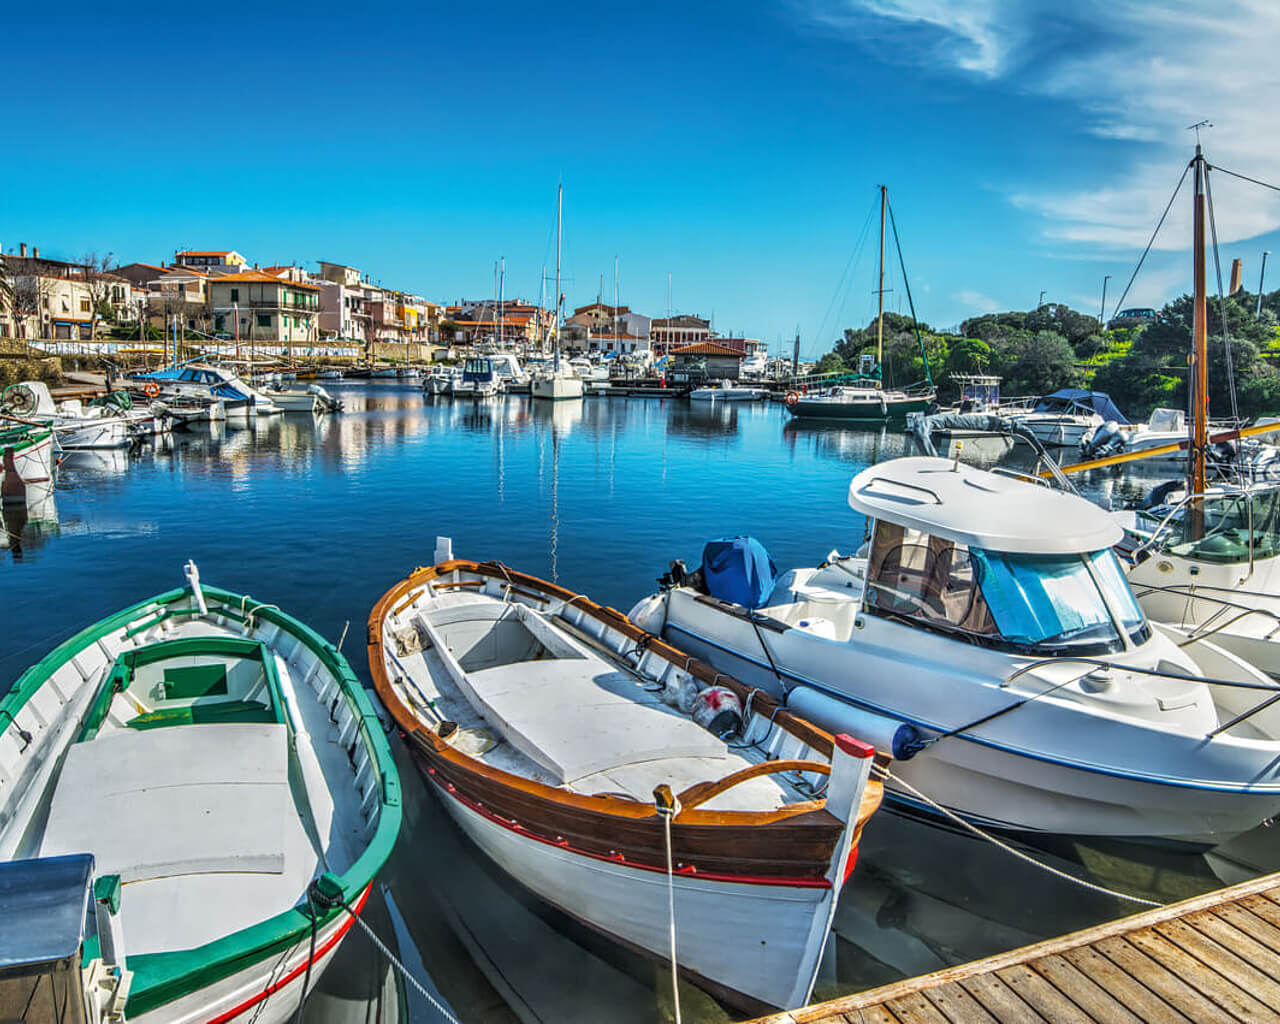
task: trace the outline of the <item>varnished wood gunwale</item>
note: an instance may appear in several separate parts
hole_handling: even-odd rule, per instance
[[[417,762],[431,781],[531,835],[596,856],[616,856],[620,861],[646,867],[666,864],[661,821],[654,804],[614,797],[577,794],[498,769],[460,752],[440,738],[402,698],[387,678],[381,626],[387,615],[410,606],[410,592],[457,571],[485,576],[549,599],[567,601],[703,682],[731,688],[745,704],[749,696],[754,710],[829,758],[834,744],[831,735],[786,711],[767,693],[749,688],[636,626],[623,614],[556,585],[494,563],[454,560],[431,567],[421,567],[388,591],[373,608],[368,625],[369,664],[377,692],[410,743]],[[815,882],[826,874],[843,826],[817,799],[764,812],[688,809],[678,816],[672,830],[674,854],[686,871]],[[881,799],[882,786],[870,781],[854,823],[854,842]],[[459,581],[443,580],[452,589]]]

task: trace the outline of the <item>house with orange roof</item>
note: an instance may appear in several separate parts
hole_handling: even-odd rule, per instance
[[[657,318],[652,320],[650,326],[650,340],[655,356],[660,356],[679,348],[708,341],[715,336],[709,320],[691,314],[680,314],[666,318]]]
[[[717,341],[703,341],[669,350],[672,364],[671,377],[677,383],[699,383],[716,379],[738,380],[741,375],[742,352],[721,344]]]
[[[286,352],[295,345],[313,343],[319,339],[319,286],[295,281],[258,270],[246,270],[209,277],[207,284],[215,334],[226,335],[249,344],[265,346],[268,351]]]
[[[248,260],[235,250],[218,251],[214,250],[180,250],[175,252],[174,263],[203,270],[211,274],[233,273],[247,269],[249,265]]]

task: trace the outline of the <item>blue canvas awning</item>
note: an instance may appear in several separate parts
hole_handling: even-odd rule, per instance
[[[1042,403],[1052,408],[1074,404],[1086,407],[1101,416],[1104,421],[1114,421],[1120,424],[1129,424],[1130,422],[1118,409],[1107,393],[1076,388],[1066,388],[1057,391],[1041,399],[1037,404],[1038,411]]]

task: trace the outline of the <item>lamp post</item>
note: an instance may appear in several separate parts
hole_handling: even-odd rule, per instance
[[[1044,302],[1045,290],[1040,291],[1039,299],[1037,305],[1037,310],[1043,306]]]
[[[1255,316],[1256,318],[1260,317],[1263,294],[1263,283],[1265,276],[1265,269],[1267,257],[1269,254],[1269,250],[1263,252],[1261,264],[1259,286]]]
[[[1101,301],[1100,308],[1099,324],[1101,330],[1105,325],[1105,304],[1107,285],[1111,275],[1105,275],[1103,280]]]

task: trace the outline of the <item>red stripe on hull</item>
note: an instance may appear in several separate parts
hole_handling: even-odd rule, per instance
[[[445,797],[455,799],[468,809],[486,819],[525,838],[587,858],[639,870],[666,874],[666,866],[644,864],[637,861],[624,860],[588,851],[546,838],[495,814],[462,794],[456,788],[442,782],[433,774],[423,771],[423,776],[432,782]],[[717,882],[806,889],[829,889],[831,883],[825,878],[816,879],[776,876],[750,876],[676,869],[675,875]]]
[[[313,959],[306,959],[289,973],[237,1006],[209,1020],[206,1024],[224,1024],[260,1003],[304,974],[308,964],[317,962],[332,949],[342,939],[355,923],[355,917],[346,914],[346,919],[333,935],[317,948]],[[371,889],[371,882],[361,894],[353,908],[357,916],[362,910]]]

